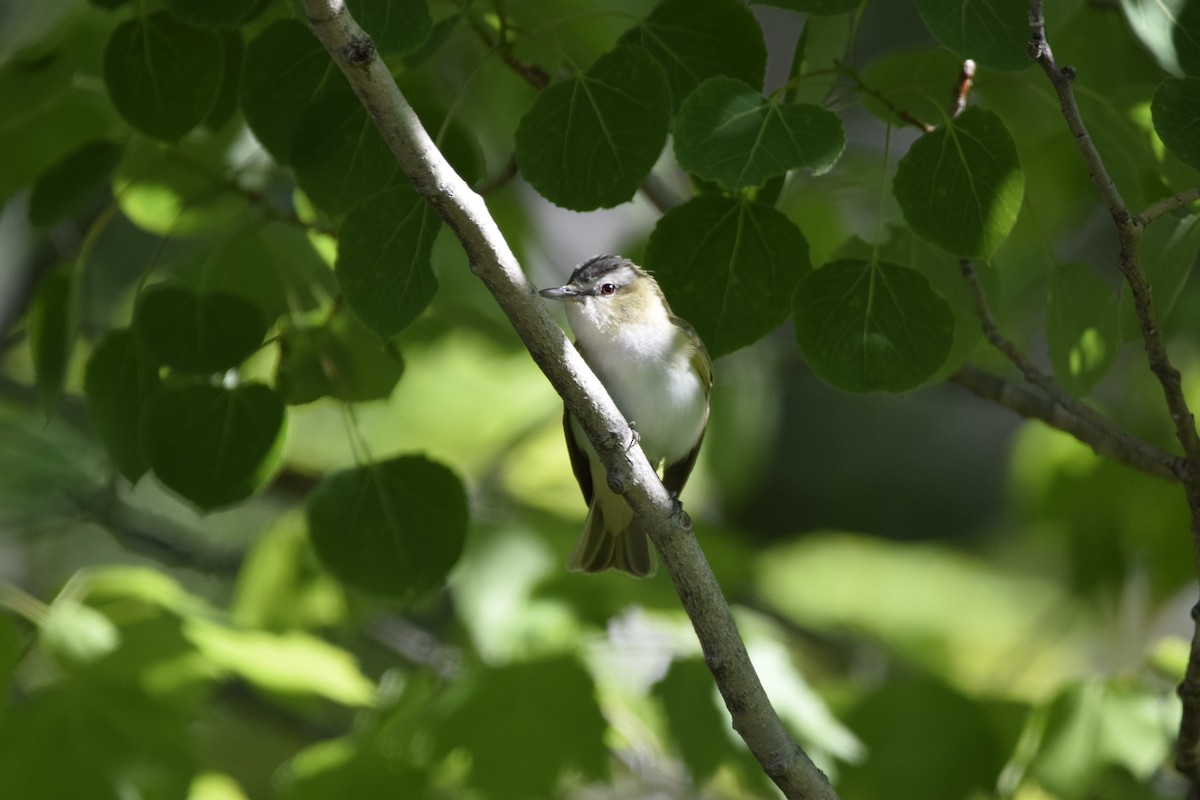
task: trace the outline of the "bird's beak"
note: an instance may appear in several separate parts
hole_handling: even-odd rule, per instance
[[[573,300],[579,296],[578,292],[569,285],[559,287],[540,290],[539,293],[542,297],[555,300],[564,301]]]

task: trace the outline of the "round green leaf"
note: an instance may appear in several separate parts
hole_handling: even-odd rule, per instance
[[[310,495],[307,510],[312,541],[319,558],[334,575],[347,584],[374,593],[400,599],[409,599],[440,586],[462,552],[468,517],[466,493],[458,477],[449,468],[420,456],[404,456],[329,475]]]
[[[335,314],[322,325],[310,327],[284,327],[278,337],[280,353],[275,382],[277,389],[290,406],[308,403],[327,396],[347,402],[364,402],[388,397],[403,373],[404,364],[400,354],[390,342],[382,342],[354,314],[343,311]]]
[[[1016,221],[1023,195],[1024,180],[1015,144],[998,115],[972,106],[946,125],[918,139],[898,165],[893,185],[893,191],[907,222],[918,235],[958,256],[988,257],[1007,235]]]
[[[31,191],[29,203],[29,218],[34,225],[45,226],[62,219],[78,209],[104,186],[118,163],[123,149],[123,144],[107,140],[92,140],[79,147],[49,167],[39,175]]]
[[[348,0],[347,4],[355,18],[372,39],[379,51],[385,54],[403,54],[413,50],[423,43],[432,31],[433,23],[427,0]]]
[[[862,4],[863,0],[761,0],[761,5],[768,5],[804,13],[808,13],[820,15],[829,15],[841,13],[855,8]]]
[[[139,445],[140,422],[143,410],[160,383],[156,370],[144,353],[131,330],[116,330],[108,333],[95,347],[86,366],[84,390],[93,424],[117,470],[131,482],[135,482],[148,468]]]
[[[134,316],[134,328],[145,351],[153,363],[187,373],[210,374],[236,367],[261,345],[268,326],[254,305],[233,295],[222,293],[197,294],[177,284],[161,283],[147,288],[139,296]]]
[[[952,344],[955,321],[950,307],[918,271],[894,264],[848,259],[833,262],[815,270],[802,280],[795,296],[794,326],[799,347],[815,373],[837,388],[858,393],[883,391],[899,392],[914,388],[932,376],[947,358]]]
[[[542,195],[561,207],[579,211],[613,207],[631,199],[659,156],[667,137],[670,109],[670,91],[661,67],[643,49],[623,44],[596,61],[588,70],[541,92],[519,122],[515,140],[517,162],[525,178]]]
[[[1200,169],[1200,78],[1167,78],[1157,88],[1151,106],[1153,123],[1158,136],[1171,154],[1195,169]]]
[[[293,131],[290,158],[299,186],[313,202],[331,215],[343,213],[387,186],[399,171],[395,159],[356,95],[339,75],[337,80],[327,83],[303,109]]]
[[[69,360],[76,339],[78,322],[75,304],[77,274],[72,264],[58,264],[45,275],[34,299],[29,315],[28,336],[36,374],[36,382],[45,413],[49,416],[53,411],[62,389]]]
[[[388,190],[357,206],[348,213],[339,231],[339,244],[335,272],[348,304],[370,328],[383,337],[391,336],[407,327],[432,300],[438,285],[431,266],[431,253],[434,239],[440,227],[440,219],[430,206],[422,200],[409,184],[397,184]]]
[[[676,119],[674,130],[674,150],[680,165],[704,179],[714,181],[731,190],[761,186],[769,178],[801,167],[824,173],[834,164],[844,148],[845,140],[840,117],[816,105],[786,103],[764,98],[756,90],[737,79],[718,76],[707,80],[686,98]]]
[[[257,6],[261,6],[261,0],[205,0],[201,3],[194,0],[164,0],[164,4],[169,11],[180,19],[193,24],[219,27],[236,25],[250,16]]]
[[[286,417],[284,402],[272,389],[260,384],[246,384],[232,389],[208,385],[185,385],[164,387],[152,398],[145,411],[141,428],[141,441],[149,465],[162,483],[206,512],[244,499],[266,483],[280,463],[286,431]]]
[[[239,91],[239,101],[247,123],[257,138],[280,164],[290,163],[292,133],[303,112],[313,100],[323,79],[337,70],[327,53],[305,25],[293,19],[275,21],[248,43],[243,61]]]
[[[619,39],[621,44],[635,44],[645,49],[664,69],[671,92],[673,109],[677,110],[684,99],[706,78],[722,74],[737,78],[754,87],[762,87],[767,55],[761,26],[747,7],[736,0],[664,0]]]
[[[216,100],[223,75],[223,49],[218,35],[211,29],[193,27],[181,22],[165,10],[124,22],[113,31],[104,52],[104,77],[114,106],[136,128],[159,139],[175,140],[202,121]]]
[[[1061,385],[1075,396],[1084,396],[1101,380],[1111,367],[1121,343],[1119,322],[1114,293],[1102,279],[1081,263],[1067,263],[1057,268],[1049,286],[1047,298],[1047,340],[1054,371]]]
[[[1026,53],[1026,45],[1030,37],[1029,20],[1029,3],[1025,0],[916,0],[918,11],[929,30],[939,42],[965,59],[970,58],[982,65],[1002,70],[1019,70],[1033,63]],[[948,77],[948,87],[953,85],[954,75]]]
[[[676,313],[693,324],[714,358],[749,345],[783,322],[791,311],[791,296],[801,278],[811,268],[807,243],[799,229],[778,210],[760,203],[712,195],[700,196],[668,212],[659,221],[646,246],[646,266],[654,271]]]

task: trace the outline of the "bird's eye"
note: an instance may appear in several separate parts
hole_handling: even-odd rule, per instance
[[[614,294],[616,290],[616,286],[612,283],[605,283],[600,286],[600,293],[605,296],[608,296]]]

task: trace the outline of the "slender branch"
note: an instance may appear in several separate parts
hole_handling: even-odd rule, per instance
[[[1200,186],[1160,200],[1147,207],[1137,218],[1143,228],[1159,218],[1178,209],[1200,200]]]
[[[450,167],[419,122],[368,37],[346,11],[343,0],[303,0],[311,29],[347,78],[409,179],[458,237],[467,254],[471,270],[486,284],[534,359],[580,423],[608,471],[610,485],[623,494],[656,545],[694,627],[709,665],[738,731],[769,776],[788,798],[836,798],[828,781],[790,737],[766,697],[715,578],[696,541],[685,513],[675,511],[670,496],[639,448],[626,448],[633,433],[604,389],[538,299],[481,198]]]
[[[1106,170],[1102,159],[1087,131],[1074,98],[1072,86],[1074,71],[1071,67],[1058,68],[1046,37],[1043,14],[1044,0],[1031,0],[1029,17],[1031,32],[1027,53],[1043,68],[1058,95],[1064,117],[1094,183],[1107,204],[1117,230],[1120,247],[1117,264],[1130,289],[1150,369],[1160,384],[1176,436],[1183,449],[1184,461],[1180,476],[1185,490],[1190,516],[1190,528],[1200,570],[1200,436],[1183,390],[1181,375],[1169,360],[1164,335],[1157,322],[1149,283],[1141,266],[1139,249],[1140,239],[1147,222],[1196,198],[1187,192],[1151,206],[1143,216],[1134,216],[1128,210]],[[1193,793],[1200,784],[1200,615],[1194,612],[1193,641],[1184,680],[1179,689],[1183,710],[1175,760],[1177,769],[1193,782]]]
[[[967,364],[946,379],[984,399],[996,402],[1024,417],[1041,420],[1052,427],[1069,434],[1092,449],[1098,456],[1106,456],[1137,470],[1162,478],[1174,481],[1178,481],[1183,465],[1183,458],[1133,438],[1132,443],[1115,438],[1068,411],[1054,401],[1015,385],[1001,377]]]
[[[959,76],[954,89],[951,116],[957,118],[966,108],[969,95],[976,72],[976,63],[971,59],[965,59],[961,64]]]

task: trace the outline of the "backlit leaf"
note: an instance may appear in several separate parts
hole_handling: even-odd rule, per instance
[[[631,199],[659,156],[666,140],[670,109],[670,90],[660,65],[641,48],[623,44],[596,61],[589,69],[543,90],[523,116],[516,132],[516,159],[522,174],[540,194],[561,207],[579,211],[613,207]]]
[[[955,320],[948,304],[918,271],[894,264],[849,259],[832,262],[810,273],[801,282],[795,296],[794,326],[799,347],[815,373],[836,387],[858,393],[882,391],[899,392],[914,388],[932,376],[946,359],[952,345]]]
[[[162,483],[202,510],[211,510],[244,499],[266,483],[280,463],[286,431],[286,413],[283,401],[273,390],[261,384],[245,384],[232,389],[202,384],[163,387],[150,401],[144,415],[141,440],[149,465]]]
[[[1024,182],[1015,144],[997,115],[976,107],[970,107],[954,120],[917,140],[899,163],[893,185],[893,191],[908,223],[916,233],[955,255],[988,257],[1012,229],[1020,209]]]
[[[785,320],[791,309],[791,298],[797,284],[810,268],[807,243],[796,225],[773,207],[749,201],[717,196],[701,196],[671,210],[660,219],[648,242],[645,260],[662,285],[674,312],[694,325],[714,359],[755,342]]]
[[[1121,343],[1115,297],[1112,289],[1085,265],[1067,262],[1057,268],[1049,286],[1047,298],[1047,339],[1056,377],[1067,391],[1077,396],[1084,396],[1101,380],[1111,367]]]
[[[736,79],[719,76],[707,80],[687,97],[677,116],[674,129],[674,149],[680,165],[704,179],[714,181],[731,190],[760,186],[769,178],[797,168],[807,168],[819,173],[828,170],[841,154],[845,141],[840,117],[814,104],[783,103],[776,98],[766,99],[756,90]]]
[[[307,511],[312,542],[320,560],[335,576],[350,586],[393,598],[409,600],[440,585],[461,554],[467,526],[467,500],[460,480],[449,468],[420,456],[403,456],[328,475],[309,496]]]

